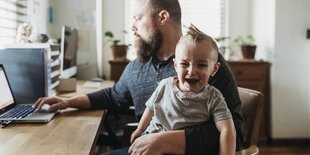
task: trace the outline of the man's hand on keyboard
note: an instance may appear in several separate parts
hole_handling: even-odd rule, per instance
[[[60,98],[61,97],[57,97],[53,96],[55,97],[43,97],[38,99],[34,105],[34,109],[35,108],[39,110],[41,110],[44,105],[48,104],[49,106],[48,111],[52,112],[55,111],[65,109],[68,107],[68,99]],[[46,111],[46,107],[45,105],[45,109]]]

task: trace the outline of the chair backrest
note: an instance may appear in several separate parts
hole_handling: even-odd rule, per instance
[[[241,110],[243,115],[244,121],[244,125],[243,129],[244,135],[244,147],[246,148],[251,146],[252,145],[257,145],[258,141],[259,131],[262,118],[263,106],[264,102],[263,99],[263,95],[261,92],[245,88],[238,87],[238,91],[240,96],[241,102]]]

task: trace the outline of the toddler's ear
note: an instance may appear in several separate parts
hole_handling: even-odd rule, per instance
[[[175,70],[177,68],[177,64],[175,58],[173,58],[174,66]]]
[[[211,76],[214,76],[220,67],[220,62],[216,62],[214,65],[213,70]]]

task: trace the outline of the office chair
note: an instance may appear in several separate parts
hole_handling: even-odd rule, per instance
[[[112,108],[107,111],[107,115],[105,116],[103,129],[99,135],[97,142],[97,145],[101,147],[104,146],[109,148],[110,149],[115,149],[119,148],[123,146],[123,130],[127,123],[137,121],[135,117],[134,109],[131,108],[115,109]]]
[[[244,145],[242,149],[240,151],[236,152],[236,155],[257,155],[259,154],[259,150],[257,146],[259,133],[260,126],[262,118],[263,108],[263,94],[257,91],[245,88],[238,87],[238,90],[241,101],[241,110],[243,115],[244,123],[243,129],[244,137]]]

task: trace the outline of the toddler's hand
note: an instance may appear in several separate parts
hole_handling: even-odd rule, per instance
[[[135,140],[136,139],[141,136],[141,134],[144,132],[138,129],[136,129],[131,135],[130,143],[132,144]]]

